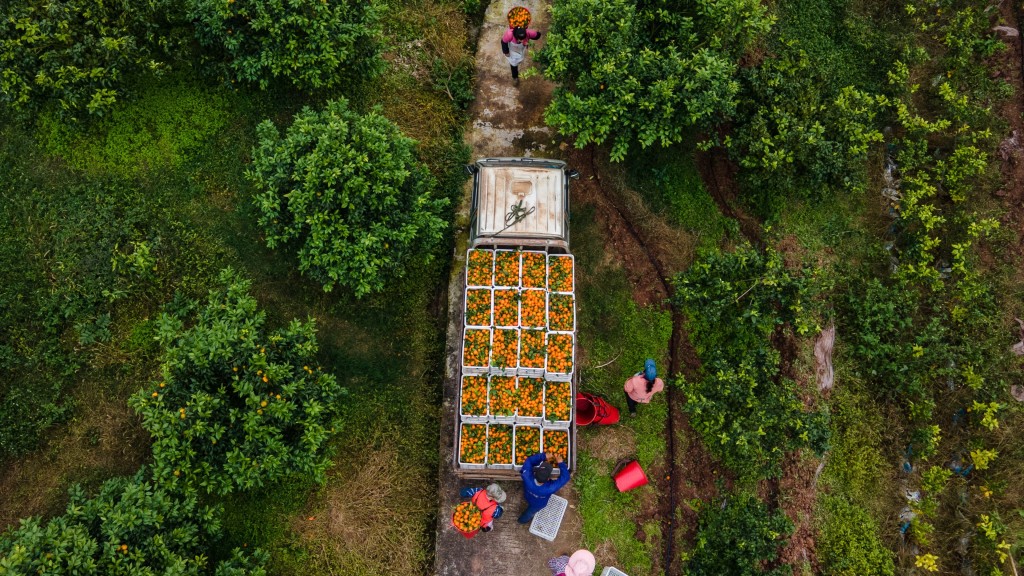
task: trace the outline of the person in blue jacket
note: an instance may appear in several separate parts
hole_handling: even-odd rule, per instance
[[[527,503],[527,507],[517,521],[521,524],[529,523],[538,512],[545,508],[551,496],[569,482],[569,470],[562,457],[547,453],[538,453],[526,459],[521,471],[525,499]],[[553,468],[550,460],[556,460],[561,475],[556,479],[550,479]]]

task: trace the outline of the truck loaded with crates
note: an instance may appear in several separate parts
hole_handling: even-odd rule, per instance
[[[574,412],[578,375],[576,368],[575,261],[569,249],[569,182],[578,175],[562,161],[530,158],[486,158],[466,167],[473,177],[470,229],[462,304],[463,327],[454,455],[456,475],[469,479],[517,478],[524,459],[541,451],[561,454],[571,470],[575,468],[576,438]]]

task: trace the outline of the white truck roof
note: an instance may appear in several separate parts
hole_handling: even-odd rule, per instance
[[[471,219],[471,244],[475,246],[486,244],[505,244],[560,247],[568,251],[568,190],[565,163],[557,160],[526,158],[488,158],[476,162]]]

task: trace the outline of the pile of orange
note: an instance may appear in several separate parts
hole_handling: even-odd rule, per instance
[[[487,289],[468,289],[466,297],[466,317],[465,321],[466,325],[479,326],[490,326],[491,322],[491,290]]]
[[[522,426],[516,426],[515,461],[515,465],[522,465],[526,459],[540,452],[540,429],[536,427]]]
[[[516,6],[508,11],[507,16],[510,27],[514,28],[519,27],[525,28],[531,23],[531,14],[527,8],[520,6]]]
[[[463,365],[477,367],[487,367],[490,354],[490,331],[486,329],[469,329],[465,331],[463,357]]]
[[[514,416],[516,408],[516,400],[517,394],[515,377],[507,376],[491,376],[489,396],[490,414],[493,416]]]
[[[482,416],[486,416],[487,412],[487,376],[464,376],[461,397],[461,413],[467,415]]]
[[[481,511],[476,505],[471,502],[462,502],[455,508],[452,519],[454,527],[463,532],[473,532],[481,527],[482,517]]]
[[[486,449],[487,445],[486,430],[487,426],[483,424],[463,424],[460,440],[460,461],[465,463],[484,464],[486,457]]]
[[[518,357],[519,331],[516,329],[494,329],[493,333],[491,365],[502,368],[515,368],[517,365]]]
[[[548,289],[555,292],[572,292],[574,284],[573,279],[573,259],[568,256],[559,256],[551,255],[548,261]]]
[[[495,286],[518,287],[520,280],[520,259],[518,251],[496,251],[495,256],[494,281]]]
[[[548,326],[550,330],[563,331],[572,331],[574,328],[574,296],[571,294],[561,294],[551,293],[548,299]]]
[[[546,333],[542,330],[521,330],[521,337],[519,363],[520,367],[529,368],[544,368],[546,349]]]
[[[491,424],[488,429],[488,464],[512,464],[513,452],[513,431],[511,425],[499,425]]]
[[[521,313],[520,326],[533,328],[545,326],[545,292],[542,290],[523,290],[521,293]]]
[[[519,324],[519,307],[518,290],[494,290],[494,324],[497,326],[514,327]]]
[[[545,254],[540,252],[531,252],[527,251],[522,253],[522,286],[525,288],[546,288],[546,269]]]
[[[548,381],[546,385],[545,404],[547,420],[553,420],[568,421],[570,418],[571,408],[570,404],[571,398],[571,386],[569,382],[556,382]]]
[[[551,333],[548,336],[547,370],[550,372],[567,373],[571,372],[573,365],[573,340],[572,335]]]
[[[568,433],[565,431],[548,429],[544,431],[544,451],[559,455],[564,459],[568,459]]]
[[[535,378],[520,378],[518,385],[518,415],[526,417],[542,417],[544,408],[543,393],[543,388],[544,380]]]
[[[472,286],[492,286],[493,251],[489,250],[470,250],[467,263],[467,285]]]

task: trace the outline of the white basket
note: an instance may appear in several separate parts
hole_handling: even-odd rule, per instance
[[[575,336],[575,332],[567,332],[549,331],[547,337],[547,343],[550,348],[551,335],[566,335],[570,337],[572,341],[572,368],[567,372],[553,372],[548,369],[547,358],[545,360],[545,379],[553,381],[571,381],[575,368],[576,361]]]
[[[459,405],[459,409],[461,421],[468,423],[484,423],[488,420],[489,411],[487,389],[489,385],[489,379],[487,375],[479,374],[481,375],[463,375],[460,382]],[[472,414],[466,414],[462,412],[462,396],[465,383],[465,378],[473,377],[484,378],[485,400],[484,414],[480,415]]]
[[[514,469],[518,471],[522,469],[522,465],[515,463],[515,454],[518,449],[518,445],[519,429],[528,428],[536,429],[538,433],[538,452],[542,444],[542,431],[540,427],[536,425],[520,424],[515,425],[515,433],[513,447],[513,457]],[[532,456],[534,454],[530,454],[526,457]]]
[[[569,420],[557,420],[549,418],[547,411],[547,390],[549,383],[556,382],[561,384],[569,381],[545,380],[545,405],[544,426],[557,429],[567,429],[574,416],[575,406],[575,399],[572,393],[572,387],[570,382],[569,386],[570,392],[568,401],[569,405]]]
[[[513,376],[517,374],[518,364],[519,348],[521,341],[518,328],[494,328],[491,330],[490,345],[490,366],[488,372],[493,375],[509,375]],[[495,364],[494,354],[493,347],[494,349],[495,338],[494,334],[496,330],[510,331],[516,333],[516,349],[513,363],[505,366],[499,366]]]
[[[519,328],[521,313],[521,303],[516,294],[520,290],[513,288],[496,288],[492,290],[491,311],[491,326],[505,328]],[[498,297],[498,292],[509,292],[513,293],[513,298],[515,302],[516,315],[512,324],[499,324],[497,315],[495,309]]]
[[[494,342],[492,342],[493,336],[488,328],[464,328],[462,347],[460,354],[460,359],[462,367],[462,373],[465,375],[473,375],[488,374],[490,371],[490,348]],[[470,366],[465,363],[465,338],[469,330],[482,330],[488,332],[489,344],[488,356],[484,366]]]
[[[520,259],[520,284],[526,289],[532,289],[534,288],[543,290],[547,290],[547,253],[540,251],[533,251],[523,250]],[[542,286],[538,287],[527,288],[523,280],[523,273],[524,267],[523,262],[527,254],[539,254],[544,265],[544,277]]]
[[[516,423],[521,424],[541,425],[543,422],[543,411],[541,416],[524,416],[518,413],[518,409],[517,408]],[[544,383],[543,378],[533,378],[541,381],[541,402],[543,407],[545,386]],[[517,380],[517,389],[521,384],[521,380],[529,377],[521,376]]]
[[[570,254],[548,254],[547,270],[550,270],[550,262],[552,258],[569,258],[572,264],[571,285],[568,291],[575,292],[575,266],[574,257]],[[550,284],[551,279],[550,277],[550,273],[548,273],[547,283]],[[548,286],[549,291],[552,291],[549,285]]]
[[[491,288],[493,284],[494,260],[494,251],[489,249],[476,248],[474,249],[468,249],[466,256],[466,284],[468,288]],[[474,251],[485,252],[489,252],[491,257],[491,274],[489,282],[487,285],[470,284],[469,272],[470,252]]]
[[[521,256],[514,250],[495,250],[494,259],[492,266],[493,273],[492,274],[492,279],[495,288],[519,288],[521,283],[521,276],[522,272],[521,263]],[[515,260],[518,262],[519,267],[519,271],[514,284],[498,284],[496,275],[497,267],[497,258],[500,253],[509,253],[516,254]]]
[[[627,574],[614,567],[605,567],[602,571],[600,576],[628,576]]]
[[[520,291],[521,293],[537,291],[543,293],[544,303],[544,310],[542,323],[534,325],[524,325],[523,320],[522,301],[525,297],[524,293],[520,299],[520,318],[519,327],[523,329],[540,329],[542,330],[547,329],[548,302],[548,293],[543,289],[525,288]]]
[[[534,517],[529,529],[530,533],[549,541],[554,541],[558,534],[563,517],[568,504],[566,499],[556,495],[552,495],[546,507],[537,513]]]
[[[488,379],[488,421],[492,423],[505,424],[513,425],[516,421],[516,411],[514,411],[509,415],[498,415],[491,412],[491,394],[494,389],[490,382],[496,377],[507,377],[512,379],[513,384],[513,388],[515,388],[517,383],[515,376],[490,375]]]
[[[545,317],[547,326],[549,330],[560,332],[575,332],[576,328],[575,301],[575,294],[570,292],[549,292],[547,296],[547,301],[545,309]],[[571,312],[572,326],[567,330],[562,329],[554,330],[551,326],[550,318],[551,300],[554,295],[561,295],[571,297],[572,306],[571,307]]]
[[[546,356],[542,357],[542,367],[526,367],[522,365],[521,356],[523,352],[523,341],[524,333],[530,331],[541,332],[544,336],[544,347],[546,350],[546,344],[547,332],[543,329],[520,329],[519,352],[520,357],[519,364],[516,372],[518,376],[527,377],[543,378],[545,370]]]
[[[459,453],[458,458],[458,463],[460,468],[468,470],[478,470],[486,468],[487,452],[487,447],[485,442],[485,454],[484,463],[480,464],[476,463],[466,463],[461,460],[461,437],[465,426],[470,425],[485,426],[485,440],[487,436],[486,424],[472,423],[462,423],[459,427],[459,441],[457,445]]]
[[[464,326],[474,328],[490,328],[493,324],[493,290],[489,288],[479,287],[466,287],[464,291]],[[484,291],[488,292],[489,301],[488,310],[488,318],[486,324],[471,324],[469,321],[469,313],[468,309],[469,297],[469,291]]]
[[[503,470],[504,469],[513,469],[515,457],[514,432],[514,424],[509,424],[493,423],[488,425],[487,434],[487,463],[486,467],[489,469]],[[511,463],[506,464],[494,463],[490,462],[491,457],[490,444],[490,432],[493,427],[499,425],[508,426],[512,437],[511,450],[512,450]]]

